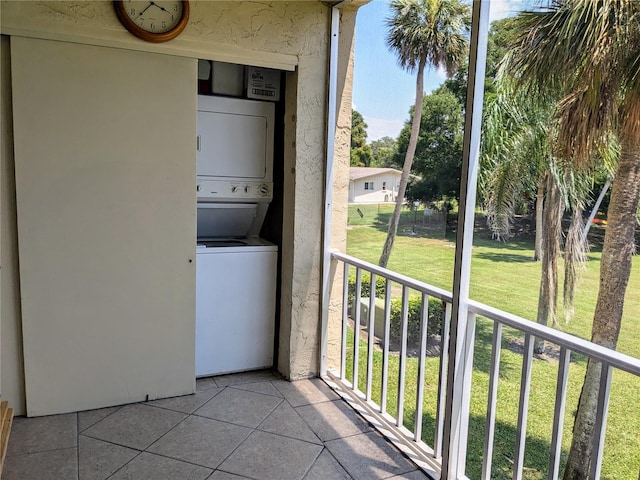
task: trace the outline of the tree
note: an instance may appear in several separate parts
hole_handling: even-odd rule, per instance
[[[411,132],[405,156],[395,207],[391,218],[387,235],[379,262],[379,266],[386,267],[392,250],[418,138],[423,97],[423,80],[425,66],[444,67],[450,76],[454,73],[468,50],[468,39],[465,33],[470,29],[470,7],[457,0],[391,0],[390,5],[392,15],[387,20],[388,31],[386,41],[388,48],[397,54],[399,65],[410,72],[417,71],[414,109]]]
[[[540,11],[520,14],[518,20],[519,38],[509,63],[522,80],[522,86],[532,92],[555,87],[563,94],[557,105],[558,133],[556,154],[579,167],[584,167],[594,160],[597,147],[608,143],[613,135],[619,140],[620,152],[609,204],[607,224],[601,258],[599,292],[593,319],[591,341],[614,350],[617,344],[626,290],[631,268],[640,191],[640,6],[636,0],[561,1],[556,0]],[[565,480],[587,480],[594,459],[593,444],[596,409],[602,364],[589,359],[574,424],[572,442],[564,476]]]
[[[573,179],[573,175],[563,175],[562,166],[553,155],[552,146],[556,136],[556,123],[553,119],[554,106],[549,97],[542,94],[535,97],[513,89],[513,79],[502,69],[495,83],[495,94],[489,103],[485,117],[482,155],[483,173],[481,178],[488,224],[497,239],[507,241],[510,236],[511,225],[517,209],[524,200],[535,196],[536,202],[535,254],[533,260],[542,261],[536,321],[542,325],[557,324],[558,262],[561,252],[562,220],[569,191],[575,191],[570,182],[563,182],[564,178]],[[584,243],[577,243],[573,241],[568,243],[575,255],[569,255],[565,268],[574,275],[566,278],[575,279],[578,271],[574,266],[581,259],[580,248]],[[543,353],[545,347],[543,339],[535,338],[534,353]],[[573,300],[574,281],[564,283],[572,291],[565,291],[564,299]],[[573,201],[570,206],[581,203]]]
[[[495,84],[501,61],[510,45],[510,37],[514,24],[514,18],[503,18],[505,19],[496,20],[491,23],[488,39],[485,78],[484,104],[490,104],[496,93],[496,88]],[[466,106],[466,101],[468,70],[468,63],[465,58],[453,76],[444,81],[443,85],[449,90],[456,95],[461,105]]]
[[[371,147],[367,143],[367,130],[368,126],[364,121],[363,117],[357,110],[352,110],[351,144],[350,157],[350,166],[368,167],[372,164],[373,156]]]
[[[388,136],[386,136],[371,142],[371,148],[373,156],[373,166],[378,167],[393,167],[393,159],[396,154],[397,148],[397,144],[396,140]]]
[[[421,180],[413,183],[408,187],[408,198],[426,201],[432,201],[444,198],[458,198],[459,193],[462,153],[462,142],[464,122],[463,109],[456,96],[445,87],[441,87],[431,94],[424,97],[419,132],[412,169],[413,173],[421,176]],[[407,121],[398,138],[398,150],[395,157],[398,162],[404,157],[409,141],[411,124]]]
[[[542,260],[542,244],[544,201],[546,182],[553,159],[552,144],[555,137],[555,123],[553,119],[553,101],[540,95],[535,97],[514,89],[514,81],[503,69],[495,84],[495,93],[488,103],[483,124],[482,167],[480,182],[482,195],[487,213],[487,221],[496,239],[509,240],[512,221],[520,203],[533,197],[536,203],[535,214],[536,229],[534,261]]]

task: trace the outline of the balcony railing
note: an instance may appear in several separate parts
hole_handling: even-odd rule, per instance
[[[473,301],[468,302],[468,318],[466,331],[460,333],[469,340],[462,366],[455,370],[464,377],[462,430],[456,452],[445,452],[448,444],[443,439],[444,430],[454,428],[446,416],[454,400],[446,396],[449,336],[452,306],[451,293],[336,251],[332,255],[333,271],[337,273],[340,262],[343,267],[342,313],[337,335],[333,340],[334,350],[324,344],[329,357],[326,379],[362,413],[434,478],[441,478],[444,453],[464,465],[467,461],[467,437],[470,414],[469,409],[472,375],[474,371],[474,344],[480,346],[476,333],[477,319],[485,327],[490,323],[492,328],[481,476],[483,480],[494,478],[492,474],[501,354],[505,328],[523,338],[521,372],[511,476],[515,479],[523,478],[526,439],[534,353],[534,339],[542,339],[558,353],[558,366],[547,478],[556,480],[559,474],[570,360],[572,352],[602,364],[595,430],[590,478],[596,479],[600,477],[612,372],[618,369],[640,378],[640,360],[611,350],[582,339]],[[429,334],[429,304],[433,305],[434,300],[443,304],[441,324],[434,323],[440,334],[439,351],[427,353]],[[419,325],[410,325],[410,295],[419,296]],[[411,356],[417,357],[417,370],[407,377],[407,366]],[[426,385],[425,374],[429,368],[438,371],[429,373],[436,381]],[[418,345],[410,345],[408,339],[411,326]],[[391,331],[395,332],[395,352],[389,351],[393,338]],[[407,405],[413,408],[413,419],[406,413]],[[371,290],[368,299],[363,294],[363,288]],[[368,285],[363,279],[363,272],[369,275]],[[349,281],[350,273],[355,272],[355,281]],[[376,285],[382,291],[376,300]],[[431,414],[424,416],[425,404]],[[429,434],[424,430],[423,425],[429,425]],[[446,478],[455,478],[445,471]]]

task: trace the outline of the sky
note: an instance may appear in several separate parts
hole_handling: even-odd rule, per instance
[[[373,0],[358,10],[356,25],[354,80],[353,95],[353,108],[362,114],[368,126],[367,130],[369,142],[388,136],[396,138],[408,118],[410,106],[414,104],[416,73],[409,74],[398,66],[395,55],[388,50],[385,44],[386,31],[385,20],[389,15],[388,0]],[[490,0],[490,21],[511,15],[521,8],[523,0]],[[431,69],[425,70],[424,92],[429,93],[440,85],[445,79],[444,72]]]

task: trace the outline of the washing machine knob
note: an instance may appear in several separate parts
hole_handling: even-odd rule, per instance
[[[260,185],[259,190],[260,195],[265,196],[267,196],[269,193],[269,189],[268,185],[264,184],[262,185]]]

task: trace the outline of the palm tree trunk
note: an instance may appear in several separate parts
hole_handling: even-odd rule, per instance
[[[561,193],[552,174],[548,172],[546,176],[546,188],[547,194],[544,203],[544,211],[543,216],[544,220],[542,242],[542,268],[538,303],[537,322],[546,326],[550,317],[554,325],[556,323],[558,278],[557,263],[560,252],[561,221],[564,208]],[[544,341],[536,338],[534,342],[534,352],[539,354],[544,352]]]
[[[535,223],[535,238],[534,257],[534,261],[541,261],[542,257],[542,243],[543,221],[544,188],[544,179],[539,182],[537,189],[536,200]]]
[[[426,63],[426,55],[423,54],[420,58],[417,74],[416,85],[415,101],[410,138],[408,144],[404,162],[394,210],[389,225],[386,239],[378,264],[381,267],[386,268],[394,244],[409,176],[415,153],[419,133],[422,114],[423,92],[423,82],[424,70]]]
[[[633,141],[623,139],[621,154],[616,175],[613,184],[600,267],[600,282],[592,329],[592,342],[615,349],[618,341],[625,294],[630,274],[635,242],[636,217],[640,196],[640,138]],[[573,428],[573,438],[564,476],[564,480],[586,480],[595,454],[592,450],[601,363],[589,360]]]

